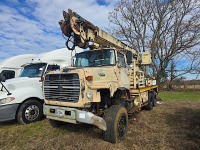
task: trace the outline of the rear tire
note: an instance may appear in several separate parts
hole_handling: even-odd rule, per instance
[[[128,116],[127,112],[125,108],[119,105],[112,105],[107,111],[105,115],[105,120],[107,124],[107,130],[105,131],[103,131],[103,136],[105,141],[113,143],[116,143],[123,139],[127,131],[128,125]]]
[[[148,104],[145,106],[146,110],[152,110],[153,108],[153,96],[151,92],[148,92]]]
[[[153,107],[156,107],[157,103],[157,93],[156,92],[152,92],[153,102]]]
[[[55,120],[49,119],[49,121],[50,125],[54,128],[58,128],[62,126],[63,124],[63,122]]]
[[[17,117],[16,115],[17,121],[21,124],[29,124],[29,123],[41,120],[43,116],[43,107],[42,103],[41,103],[37,100],[32,99],[30,100],[29,100],[23,103],[20,107],[17,113]]]

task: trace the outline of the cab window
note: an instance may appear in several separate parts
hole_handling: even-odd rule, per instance
[[[122,67],[125,67],[125,59],[123,54],[119,52],[117,52],[118,62]]]

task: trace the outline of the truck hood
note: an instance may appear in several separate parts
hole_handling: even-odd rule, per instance
[[[62,70],[58,71],[53,71],[47,74],[57,74],[78,73],[79,75],[80,80],[86,80],[84,79],[88,76],[92,76],[92,82],[89,82],[89,84],[102,83],[113,82],[117,82],[119,77],[116,75],[117,69],[118,71],[117,67],[109,66],[106,66],[102,67],[88,67],[78,68],[74,67],[68,68],[63,69],[63,72]]]
[[[47,74],[59,74],[78,73],[79,75],[79,79],[85,82],[89,87],[93,89],[104,88],[109,88],[113,87],[113,89],[116,89],[118,87],[124,87],[129,90],[130,86],[128,74],[128,69],[126,68],[119,68],[116,66],[103,66],[101,67],[90,67],[78,68],[74,67],[68,68],[58,71],[53,71]],[[86,78],[89,76],[93,77],[91,81],[87,81]]]
[[[7,82],[3,82],[4,86],[8,89],[10,93],[18,88],[24,87],[27,86],[31,86],[33,83],[38,82],[39,82],[40,78],[36,78],[22,77],[17,77],[19,78],[15,78],[11,79],[5,81]],[[6,91],[3,87],[3,91],[0,91],[1,92],[6,92]]]
[[[79,73],[79,75],[85,75],[83,76],[84,78],[88,76],[93,76],[93,81],[98,82],[105,82],[114,80],[115,81],[117,80],[115,72],[116,68],[115,70],[116,67],[110,66],[105,66],[103,67],[90,67],[78,68],[72,67],[74,68],[67,68],[63,70],[63,73]],[[54,72],[52,73],[56,73],[58,72]]]

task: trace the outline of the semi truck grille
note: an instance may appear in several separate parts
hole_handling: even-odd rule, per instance
[[[50,100],[62,101],[69,102],[77,102],[79,98],[80,90],[80,85],[79,78],[78,74],[49,74],[51,75],[46,75],[44,83],[44,91],[45,99]]]

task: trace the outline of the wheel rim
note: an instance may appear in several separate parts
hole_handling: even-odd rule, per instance
[[[124,134],[126,133],[127,123],[126,116],[122,115],[119,120],[118,125],[118,134],[120,139],[123,138]]]
[[[30,121],[32,121],[36,119],[38,117],[39,113],[39,109],[36,105],[32,105],[28,107],[27,108],[25,111],[25,118]]]

